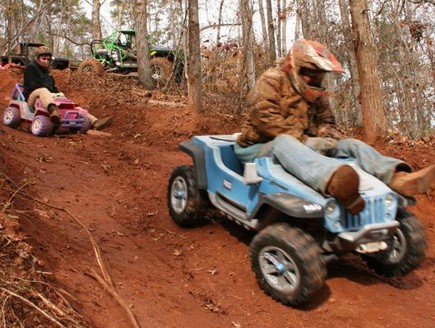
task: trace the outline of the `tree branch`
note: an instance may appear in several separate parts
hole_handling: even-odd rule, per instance
[[[61,323],[54,318],[39,307],[30,301],[19,295],[5,288],[1,287],[0,286],[0,290],[20,300],[24,303],[38,311],[40,313],[52,322],[59,326],[60,327],[66,328],[66,326]]]
[[[90,45],[90,43],[88,42],[78,42],[65,35],[61,35],[56,33],[52,33],[53,36],[55,36],[63,38],[76,45],[81,46],[86,45]]]
[[[8,40],[0,46],[2,48],[8,44],[9,42],[9,47],[8,51],[13,48],[12,45],[14,45],[14,44],[18,38],[30,24],[38,18],[48,7],[54,0],[50,0],[50,1],[46,3],[43,7],[36,12],[32,19],[27,22],[23,28],[10,40]]]
[[[211,29],[224,26],[239,26],[242,24],[240,23],[225,23],[221,24],[212,24],[204,27],[200,29],[200,32],[203,32],[204,30]]]
[[[435,0],[407,0],[410,2],[418,4],[427,3],[434,5],[435,5]]]

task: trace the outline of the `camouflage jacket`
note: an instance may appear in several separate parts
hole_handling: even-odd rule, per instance
[[[335,119],[330,109],[326,96],[321,97],[316,103],[309,103],[294,89],[289,78],[286,73],[282,71],[280,65],[278,64],[273,67],[265,71],[259,78],[247,97],[247,105],[245,121],[242,128],[241,134],[237,140],[238,144],[244,147],[259,143],[265,143],[273,139],[280,134],[288,134],[298,139],[303,142],[308,137],[327,137],[340,138],[339,134],[335,129]]]

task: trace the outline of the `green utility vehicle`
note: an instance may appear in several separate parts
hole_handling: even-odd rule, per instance
[[[107,37],[101,40],[93,40],[91,43],[91,52],[93,57],[85,60],[78,67],[78,72],[93,73],[101,73],[104,71],[127,75],[133,73],[137,73],[137,52],[135,48],[135,36],[136,34],[134,30],[116,30]],[[150,60],[152,76],[153,80],[159,84],[165,83],[172,78],[177,82],[181,81],[183,74],[184,65],[180,54],[176,50],[172,48],[149,44],[151,59]]]

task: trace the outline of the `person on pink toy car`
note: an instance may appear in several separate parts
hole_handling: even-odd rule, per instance
[[[59,110],[54,101],[54,97],[59,95],[63,96],[56,87],[54,79],[49,70],[52,58],[52,53],[49,47],[45,46],[41,46],[36,49],[35,54],[35,59],[26,68],[24,72],[24,89],[23,94],[30,107],[35,105],[35,100],[39,97],[42,104],[47,109],[50,114],[50,119],[56,127],[60,126],[61,120]],[[99,130],[103,129],[111,123],[113,117],[107,117],[99,119],[88,113],[87,117],[94,129]]]

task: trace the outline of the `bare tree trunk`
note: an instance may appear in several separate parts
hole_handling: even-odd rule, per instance
[[[359,81],[358,72],[354,49],[354,41],[352,37],[350,18],[349,5],[348,0],[339,0],[339,5],[342,23],[343,37],[344,37],[347,56],[346,57],[348,64],[350,73],[351,93],[351,99],[347,101],[351,104],[352,110],[349,108],[344,108],[344,113],[342,114],[348,117],[342,121],[356,121],[356,126],[362,126],[362,119],[361,106],[358,100],[359,98],[360,89],[358,81]],[[349,118],[349,114],[354,113],[355,120]],[[352,111],[349,113],[347,112]]]
[[[277,27],[276,31],[277,49],[278,56],[279,58],[282,54],[282,46],[281,42],[282,42],[281,36],[282,30],[281,11],[281,0],[276,0],[277,10]]]
[[[6,11],[6,19],[7,27],[6,25],[7,31],[7,48],[9,52],[8,62],[10,63],[11,61],[11,56],[13,32],[13,25],[14,25],[12,16],[13,5],[12,0],[7,0]]]
[[[329,44],[327,36],[328,36],[327,30],[328,28],[328,24],[326,16],[326,10],[324,0],[316,0],[315,8],[316,10],[315,14],[316,20],[316,37],[315,39],[321,43],[328,45]]]
[[[273,63],[276,59],[276,49],[274,33],[274,27],[272,11],[272,7],[271,0],[266,0],[266,6],[268,27],[268,31],[269,51],[269,65],[272,65]]]
[[[221,0],[219,8],[218,24],[217,31],[216,44],[219,45],[220,43],[221,33],[222,15],[223,10],[224,0]]]
[[[285,55],[287,52],[287,17],[288,11],[287,4],[286,0],[283,0],[282,11],[281,17],[282,23],[281,42],[281,55]]]
[[[102,35],[101,28],[100,13],[101,3],[100,5],[100,0],[93,0],[92,5],[92,35],[93,39],[101,39]]]
[[[364,125],[364,132],[366,140],[371,143],[375,141],[378,137],[382,136],[385,129],[385,115],[381,100],[381,96],[380,81],[377,68],[378,56],[378,50],[373,39],[369,21],[367,0],[350,0],[350,4],[352,21],[352,26],[355,42],[356,57],[361,91],[360,96],[360,100],[362,108]]]
[[[258,0],[259,11],[261,24],[262,36],[265,53],[268,54],[269,52],[269,47],[267,29],[266,22],[263,4],[263,0]]]
[[[310,28],[311,24],[309,6],[310,1],[304,0],[298,0],[297,3],[298,3],[298,7],[297,11],[298,13],[298,17],[300,18],[302,29],[302,34],[303,38],[309,39],[312,38],[312,29]]]
[[[115,6],[117,7],[116,16],[116,25],[115,23],[116,29],[120,30],[123,24],[123,16],[125,9],[125,2],[121,1],[116,1],[116,5]]]
[[[189,48],[188,77],[188,107],[198,113],[203,113],[201,81],[201,67],[200,44],[199,22],[198,5],[198,0],[188,0],[188,14],[189,18],[188,29],[189,40],[188,44]]]
[[[239,6],[242,24],[243,43],[244,61],[244,71],[247,81],[249,91],[254,85],[255,81],[255,67],[253,46],[254,42],[253,37],[252,21],[253,11],[251,5],[250,0],[240,0]],[[244,83],[240,84],[243,86]]]
[[[140,84],[149,90],[154,88],[153,81],[151,75],[150,59],[150,55],[148,40],[148,35],[146,23],[147,11],[147,0],[136,0],[135,4],[134,21],[136,35],[135,39],[137,51],[138,79]]]
[[[297,6],[296,11],[296,17],[295,36],[295,40],[302,38],[303,34],[303,30],[302,26],[303,22],[301,15],[302,17],[302,9],[300,6],[300,1],[298,0],[296,6]]]

